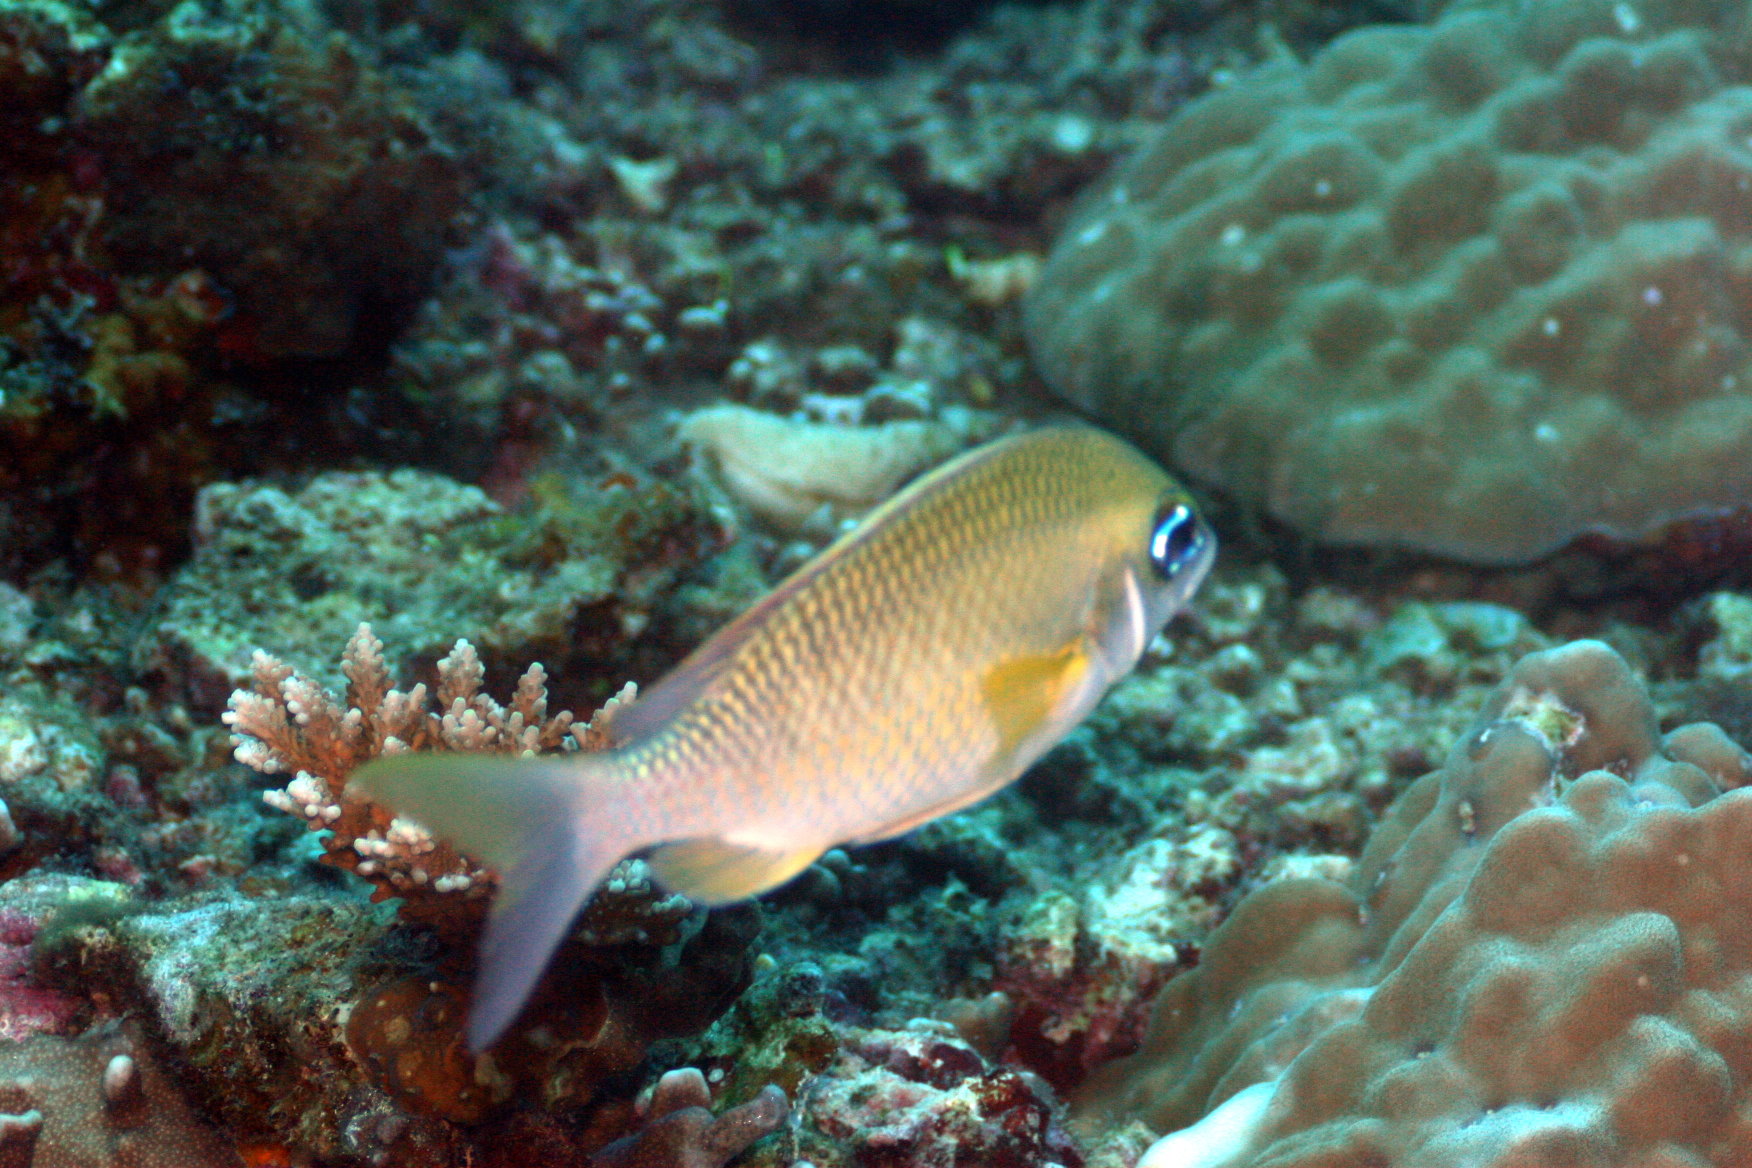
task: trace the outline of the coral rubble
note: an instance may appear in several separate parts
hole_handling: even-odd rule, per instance
[[[753,1100],[714,1116],[708,1108],[712,1098],[704,1077],[696,1068],[684,1068],[664,1074],[640,1109],[646,1123],[639,1133],[605,1146],[592,1159],[592,1168],[722,1168],[759,1138],[776,1129],[788,1117],[788,1105],[783,1092],[769,1085]]]

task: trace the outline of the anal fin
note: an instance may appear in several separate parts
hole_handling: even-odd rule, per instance
[[[656,876],[667,887],[705,905],[715,905],[745,899],[785,883],[821,855],[823,848],[815,846],[786,851],[733,842],[719,837],[702,837],[663,844],[645,858]]]

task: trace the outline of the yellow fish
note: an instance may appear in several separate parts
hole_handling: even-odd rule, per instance
[[[402,755],[375,761],[356,772],[355,786],[496,867],[502,880],[484,942],[468,1038],[478,1051],[511,1023],[582,903],[622,858],[648,849],[648,865],[665,885],[705,904],[733,901],[776,887],[835,845],[884,840],[982,799],[1006,785],[1082,720],[1194,591],[1212,563],[1216,541],[1182,488],[1130,446],[1091,427],[1055,427],[1007,438],[967,452],[905,488],[704,644],[613,722],[625,744],[605,752],[518,760],[455,754]]]

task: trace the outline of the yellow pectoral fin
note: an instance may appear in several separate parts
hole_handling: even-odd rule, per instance
[[[982,694],[1000,740],[1000,756],[1009,756],[1046,724],[1087,681],[1092,661],[1081,636],[1062,649],[1049,654],[1013,659],[990,669],[982,681]]]
[[[714,905],[749,898],[786,882],[821,855],[823,848],[814,846],[792,851],[773,850],[734,842],[716,837],[704,837],[673,842],[654,849],[645,859],[663,885],[703,904]]]

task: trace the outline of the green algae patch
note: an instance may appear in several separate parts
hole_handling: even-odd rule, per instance
[[[645,628],[651,605],[680,567],[692,563],[702,536],[685,496],[662,484],[621,478],[510,513],[480,490],[434,474],[406,469],[389,472],[330,472],[295,490],[267,483],[217,484],[201,492],[197,509],[195,556],[167,589],[162,615],[136,648],[136,662],[204,704],[220,705],[230,691],[248,683],[252,652],[266,646],[307,674],[335,686],[334,649],[366,621],[396,653],[398,670],[421,667],[443,655],[460,635],[471,639],[489,665],[540,659],[558,675],[586,644],[595,649],[616,646]]]

